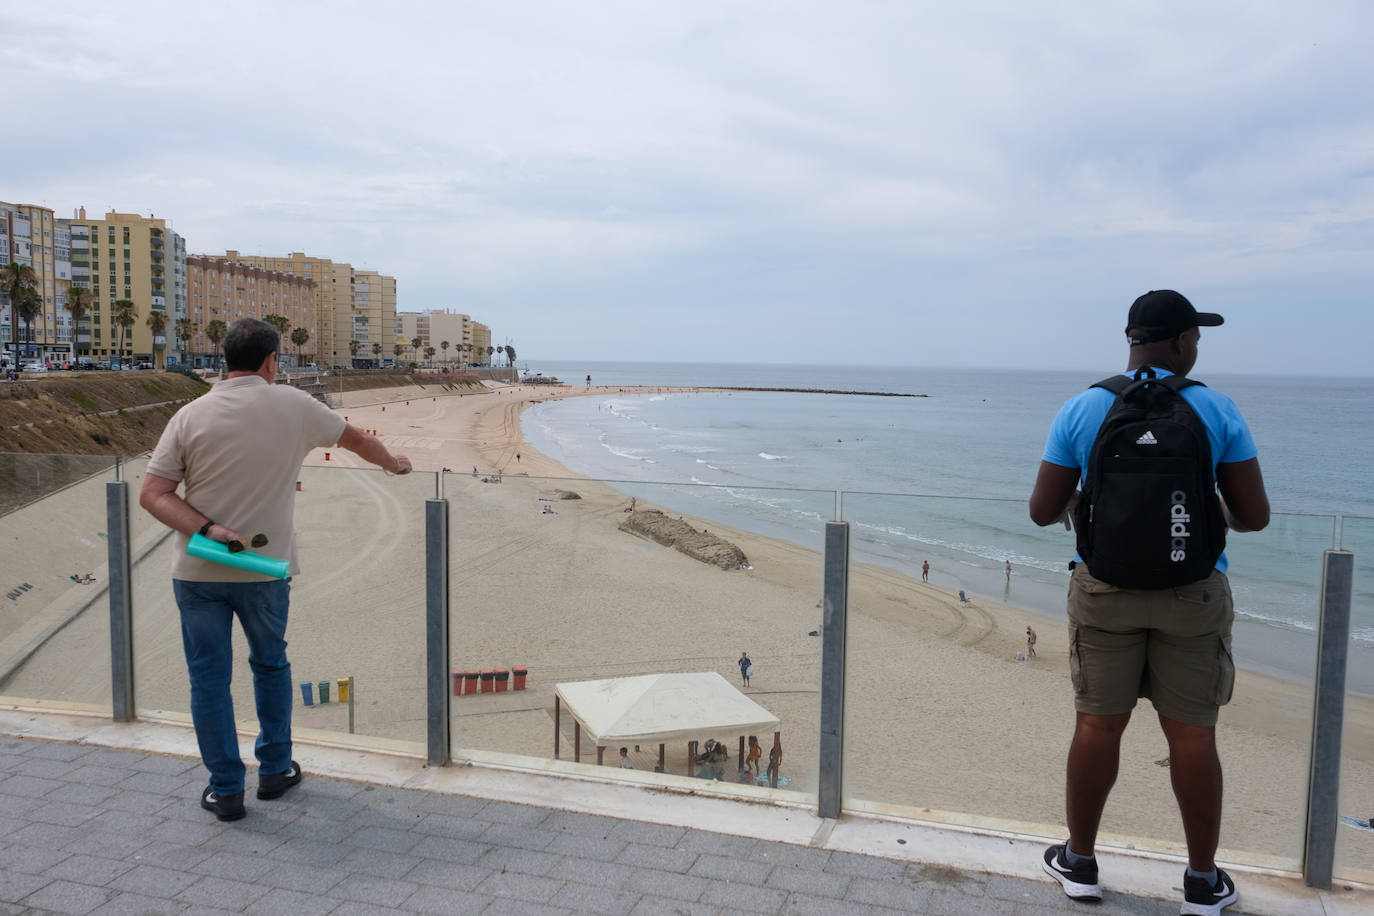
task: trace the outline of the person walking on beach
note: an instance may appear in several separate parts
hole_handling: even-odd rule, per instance
[[[746,765],[746,769],[756,777],[761,776],[760,767],[760,762],[762,754],[761,747],[756,736],[748,736],[748,747]]]
[[[1239,898],[1232,878],[1215,863],[1222,812],[1222,773],[1214,736],[1218,708],[1229,701],[1235,676],[1230,650],[1233,609],[1221,521],[1234,532],[1263,530],[1269,520],[1269,507],[1254,443],[1243,416],[1230,399],[1190,380],[1169,382],[1171,376],[1183,377],[1196,365],[1200,328],[1222,325],[1221,315],[1197,312],[1184,295],[1164,289],[1143,294],[1131,305],[1127,323],[1129,384],[1114,377],[1098,385],[1116,384],[1121,394],[1095,386],[1069,399],[1054,419],[1028,509],[1034,523],[1078,528],[1079,555],[1073,564],[1067,607],[1071,643],[1077,647],[1078,663],[1072,672],[1077,715],[1067,763],[1066,815],[1069,838],[1045,850],[1042,865],[1072,899],[1101,900],[1095,844],[1104,807],[1117,775],[1121,740],[1138,696],[1151,698],[1169,748],[1170,775],[1188,847],[1182,914],[1217,914]],[[1100,473],[1097,443],[1131,419],[1114,405],[1147,399],[1150,427],[1126,440],[1112,438],[1111,456],[1127,450],[1136,462],[1146,463],[1171,433],[1168,424],[1154,424],[1156,405],[1166,405],[1178,427],[1205,429],[1205,434],[1169,440],[1189,455],[1186,473],[1201,475],[1192,504],[1179,478],[1154,494],[1139,476],[1118,489]],[[1158,513],[1158,536],[1131,524]],[[1200,574],[1194,582],[1170,581]],[[1144,515],[1129,515],[1140,504]]]
[[[930,566],[928,561],[923,561],[922,568],[922,582],[928,582],[928,578]]]
[[[738,661],[741,673],[742,681],[744,686],[749,686],[752,672],[752,663],[746,653],[742,653],[741,657]]]
[[[1012,573],[1012,569],[1009,559],[1005,563],[1005,577],[1007,582],[1009,583]]]
[[[235,321],[222,342],[228,376],[204,395],[179,410],[168,423],[149,462],[139,504],[177,535],[171,570],[189,676],[193,725],[209,780],[200,804],[226,822],[244,817],[245,768],[240,756],[230,685],[232,620],[237,615],[247,641],[260,731],[255,748],[259,769],[257,798],[275,800],[302,780],[301,768],[292,758],[291,725],[293,686],[285,639],[290,583],[189,556],[184,550],[193,533],[220,542],[250,542],[240,531],[264,533],[267,555],[290,561],[292,573],[297,572],[293,524],[294,486],[307,451],[337,444],[394,474],[408,474],[412,464],[308,395],[290,386],[273,384],[278,368],[280,338],[274,326],[252,318]]]
[[[1037,635],[1033,627],[1027,626],[1026,630],[1027,644],[1027,658],[1032,658],[1036,657],[1035,647],[1037,640]]]

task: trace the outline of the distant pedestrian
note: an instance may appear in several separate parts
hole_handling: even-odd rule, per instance
[[[1036,657],[1036,652],[1035,647],[1037,640],[1037,635],[1035,630],[1028,625],[1026,629],[1027,645],[1027,657],[1032,658]]]
[[[749,686],[752,673],[752,662],[747,655],[748,654],[743,652],[738,662],[740,668],[743,685]]]
[[[922,582],[928,582],[928,579],[930,567],[928,561],[923,561],[922,568]]]
[[[1012,573],[1012,569],[1009,559],[1005,563],[1005,577],[1007,582],[1009,583]]]
[[[633,763],[629,756],[627,747],[622,747],[619,749],[620,757],[620,768],[629,769],[633,769],[634,767]]]
[[[756,777],[761,776],[760,767],[760,762],[762,754],[760,745],[756,736],[748,736],[748,748],[746,764],[746,769],[750,771]]]

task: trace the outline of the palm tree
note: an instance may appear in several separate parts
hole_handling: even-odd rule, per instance
[[[0,269],[0,289],[8,295],[11,306],[11,321],[12,341],[16,362],[19,361],[18,311],[17,306],[21,291],[27,289],[35,289],[37,281],[36,275],[31,266],[12,261]]]
[[[359,340],[350,340],[348,344],[350,355],[355,362],[357,357],[357,356],[363,346]],[[354,366],[350,368],[357,368]]]
[[[516,359],[516,352],[513,346],[507,343],[504,348],[508,361],[508,365],[513,366]]]
[[[418,336],[411,339],[410,343],[414,356],[413,358],[418,361],[420,353],[420,348],[422,344],[422,338]]]
[[[376,367],[380,367],[380,355],[382,352],[382,345],[379,343],[374,343],[371,348],[374,358],[374,362],[376,363]]]
[[[121,328],[119,354],[122,362],[128,332],[138,317],[135,308],[135,304],[132,300],[120,299],[113,302],[113,319]]]
[[[447,340],[442,340],[440,346],[444,353],[444,362],[446,365],[447,359],[447,352],[450,347],[450,342]]]
[[[85,287],[71,286],[68,292],[67,301],[67,308],[72,319],[71,362],[74,368],[77,361],[77,340],[80,324],[88,312],[90,303],[93,297],[91,291]]]
[[[433,358],[437,352],[435,347],[429,346],[424,349],[424,355],[427,363],[433,364],[432,363]]]
[[[490,345],[486,346],[486,350],[488,361],[488,365],[490,365],[492,360],[492,355],[495,351],[494,347]]]
[[[209,322],[205,329],[206,336],[211,343],[215,350],[214,354],[219,362],[219,345],[226,335],[228,328],[224,321],[216,319]]]
[[[180,351],[180,357],[184,362],[187,357],[188,347],[188,343],[194,335],[195,329],[192,320],[188,318],[180,318],[175,322],[174,329],[174,336],[181,342]]]
[[[156,337],[164,335],[169,319],[167,315],[164,311],[152,310],[147,318],[146,323],[150,329],[154,338],[154,360],[156,365],[157,350],[156,345]],[[163,353],[163,367],[165,370],[165,347]]]
[[[301,360],[301,349],[310,339],[309,331],[303,327],[296,327],[290,331],[290,341],[297,347],[297,363],[300,364]]]
[[[265,322],[272,325],[278,332],[280,340],[286,341],[288,331],[291,326],[289,319],[284,316],[275,314],[271,314],[264,317]]]
[[[42,311],[42,298],[35,288],[22,288],[16,295],[11,297],[11,309],[15,326],[21,318],[25,322],[27,342],[32,350],[33,336],[33,324]]]
[[[405,348],[402,344],[398,343],[393,346],[393,355],[398,366],[400,365],[400,358]]]

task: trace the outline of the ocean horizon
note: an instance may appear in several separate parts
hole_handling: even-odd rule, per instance
[[[741,364],[530,361],[527,369],[573,385],[624,386],[627,390],[536,405],[522,416],[523,433],[533,445],[577,473],[613,483],[621,491],[701,518],[819,550],[825,522],[838,517],[850,523],[852,559],[918,577],[921,562],[932,563],[931,582],[1061,620],[1074,537],[1060,526],[1042,529],[1030,522],[1025,508],[1051,420],[1064,399],[1112,371],[1051,371]],[[1315,665],[1315,636],[1322,550],[1338,544],[1356,552],[1349,688],[1374,695],[1374,590],[1358,576],[1374,550],[1374,497],[1353,487],[1354,474],[1344,456],[1369,454],[1374,445],[1374,378],[1231,376],[1193,375],[1236,401],[1252,427],[1275,516],[1265,533],[1231,535],[1227,545],[1237,609],[1235,652],[1243,667],[1308,682]],[[631,389],[654,386],[819,389],[924,395],[907,397],[753,391],[648,394]],[[1002,572],[1005,561],[1014,567],[1010,583]]]

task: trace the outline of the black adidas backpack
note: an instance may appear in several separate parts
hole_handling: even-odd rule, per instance
[[[1131,378],[1118,374],[1094,384],[1118,396],[1100,426],[1090,454],[1080,500],[1074,512],[1078,552],[1094,578],[1124,588],[1159,589],[1190,583],[1208,577],[1225,546],[1225,523],[1216,489],[1210,446],[1204,424],[1182,395],[1182,389],[1202,383],[1177,375],[1158,378],[1150,368],[1142,368]]]

